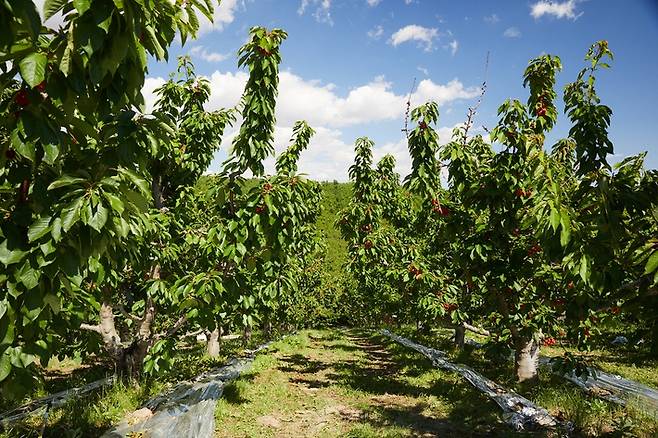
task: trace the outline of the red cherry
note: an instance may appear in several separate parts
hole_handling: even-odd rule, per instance
[[[273,187],[272,184],[268,183],[266,183],[263,185],[263,189],[266,193],[267,192],[271,191]]]
[[[591,334],[589,328],[585,328],[584,332],[584,336],[588,338]]]
[[[20,89],[16,94],[14,98],[15,102],[21,107],[25,107],[29,105],[30,104],[30,100],[27,91],[23,89]]]
[[[15,149],[9,148],[5,151],[5,155],[8,160],[12,160],[15,159],[16,155],[16,151],[14,150]]]
[[[373,246],[373,242],[369,240],[367,240],[364,245],[365,247],[365,249],[371,249]]]
[[[44,80],[35,87],[39,92],[44,93],[46,90],[46,81]]]
[[[514,193],[516,197],[523,197],[525,195],[525,191],[521,188],[517,188]]]
[[[266,207],[262,205],[258,205],[257,207],[256,205],[255,211],[258,215],[259,214],[263,213],[266,209]]]
[[[546,108],[542,106],[537,111],[537,116],[542,117],[546,115]]]
[[[567,286],[568,289],[572,289],[574,288],[574,284],[573,281],[570,281]]]
[[[543,344],[545,346],[552,346],[556,344],[556,340],[554,338],[550,337],[544,339]]]
[[[616,306],[613,306],[611,309],[611,313],[615,315],[618,315],[621,311],[620,307]]]
[[[420,129],[423,130],[427,129],[427,125],[425,121],[421,121],[419,124]]]

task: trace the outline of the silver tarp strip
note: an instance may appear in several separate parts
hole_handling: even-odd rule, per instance
[[[387,330],[381,330],[382,334],[409,348],[413,349],[421,353],[431,360],[434,366],[457,373],[499,405],[503,411],[503,419],[517,431],[530,430],[541,428],[558,428],[569,434],[573,428],[571,423],[561,421],[552,416],[547,410],[534,404],[529,400],[515,393],[508,390],[466,366],[450,362],[444,352],[421,345],[403,337],[398,336]]]

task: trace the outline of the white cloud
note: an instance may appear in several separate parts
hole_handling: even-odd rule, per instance
[[[229,58],[229,55],[216,52],[212,52],[208,50],[202,46],[193,46],[190,50],[191,55],[202,59],[208,62],[220,62]]]
[[[411,41],[418,41],[419,45],[425,49],[425,51],[432,51],[435,39],[439,37],[438,29],[434,28],[428,28],[413,24],[415,25],[408,25],[395,32],[391,37],[390,42],[393,46],[397,46],[403,43]]]
[[[408,95],[395,93],[390,82],[381,76],[341,94],[333,84],[324,84],[316,80],[307,80],[289,71],[281,71],[280,76],[279,96],[276,109],[277,125],[275,132],[275,149],[278,153],[288,146],[294,122],[300,119],[306,119],[317,133],[300,159],[300,172],[308,173],[312,179],[347,181],[347,170],[353,160],[353,138],[345,139],[342,129],[351,126],[361,126],[381,122],[402,123]],[[476,87],[466,87],[458,78],[441,85],[429,79],[423,79],[418,84],[417,89],[411,97],[413,106],[433,99],[442,106],[461,99],[470,99],[479,95],[480,90]],[[245,71],[229,72],[216,71],[210,75],[211,97],[206,109],[228,108],[238,104],[248,75]],[[392,152],[398,161],[398,171],[403,175],[409,172],[410,160],[406,147],[406,139],[402,138],[398,141],[391,141],[376,146],[374,152],[376,158]],[[222,149],[215,158],[210,170],[215,171],[219,169],[239,125],[239,120],[233,128],[225,133]],[[162,77],[147,78],[143,92],[150,108],[155,100],[153,90],[165,82]],[[450,140],[452,127],[438,129],[442,144]],[[274,159],[266,160],[266,169],[272,173],[274,167]]]
[[[333,27],[333,20],[331,14],[331,0],[302,0],[302,1],[297,11],[298,15],[303,15],[306,11],[308,7],[312,5],[317,7],[312,14],[315,19],[319,22],[328,24]]]
[[[368,5],[371,7],[377,6],[383,0],[366,0]]]
[[[427,68],[420,66],[418,66],[417,69],[419,71],[425,75],[425,76],[429,76],[429,70]]]
[[[550,15],[559,18],[566,18],[574,20],[578,18],[582,13],[576,13],[576,6],[577,0],[569,0],[562,2],[557,2],[545,0],[541,0],[531,5],[531,11],[530,13],[533,18],[537,19],[545,15]]]
[[[368,37],[374,40],[376,40],[380,39],[384,32],[383,26],[379,25],[367,32]]]
[[[157,99],[154,90],[159,87],[165,83],[165,79],[161,77],[146,77],[144,85],[142,89],[142,93],[144,97],[145,103],[145,113],[150,113],[152,110]]]
[[[200,34],[217,30],[219,31],[223,30],[226,26],[234,21],[235,17],[235,12],[238,7],[244,3],[237,0],[222,0],[218,7],[216,3],[213,15],[214,21],[212,24],[204,15],[200,14],[199,15],[200,26],[199,33]]]
[[[452,53],[453,57],[456,53],[458,49],[458,41],[453,39],[448,45],[451,51],[451,55]]]
[[[503,35],[508,38],[518,38],[522,35],[518,28],[514,27],[509,27],[504,31]]]
[[[500,20],[500,18],[494,13],[493,15],[487,16],[484,17],[484,21],[491,24],[495,24],[499,22]]]

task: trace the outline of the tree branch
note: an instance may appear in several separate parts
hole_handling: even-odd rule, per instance
[[[122,315],[126,318],[132,320],[136,322],[140,322],[141,318],[126,311],[126,310],[122,304],[120,304],[117,306]]]
[[[80,325],[80,329],[91,331],[101,334],[102,334],[101,328],[99,324],[93,325],[83,323]]]

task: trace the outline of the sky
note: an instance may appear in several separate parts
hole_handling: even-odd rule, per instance
[[[387,153],[395,155],[401,175],[409,173],[409,155],[402,131],[407,98],[415,79],[416,87],[411,97],[412,107],[434,99],[440,107],[438,130],[441,144],[449,141],[453,128],[465,120],[468,108],[476,102],[482,83],[486,80],[486,92],[476,118],[474,132],[483,133],[497,123],[496,109],[507,98],[527,99],[528,93],[522,86],[522,74],[530,59],[545,53],[560,56],[564,70],[558,74],[557,90],[560,97],[565,84],[574,80],[585,64],[584,56],[590,44],[605,38],[615,55],[612,69],[599,72],[597,82],[601,101],[613,109],[610,136],[615,146],[614,162],[647,150],[647,168],[658,168],[658,110],[658,0],[468,0],[223,0],[215,12],[215,24],[204,22],[198,39],[171,48],[169,63],[150,61],[144,92],[147,102],[154,102],[153,90],[175,69],[176,55],[190,54],[199,74],[210,78],[212,91],[208,110],[237,105],[248,73],[237,67],[237,49],[247,40],[249,27],[257,25],[287,30],[289,36],[281,48],[282,59],[275,140],[277,154],[288,145],[295,120],[305,119],[317,132],[300,161],[300,171],[315,179],[347,181],[347,169],[352,162],[354,140],[364,135],[375,141],[375,160]],[[226,132],[223,143],[208,171],[219,171],[237,127]],[[570,125],[564,113],[548,139],[549,145],[567,135]],[[273,171],[273,159],[267,160],[266,170]]]

